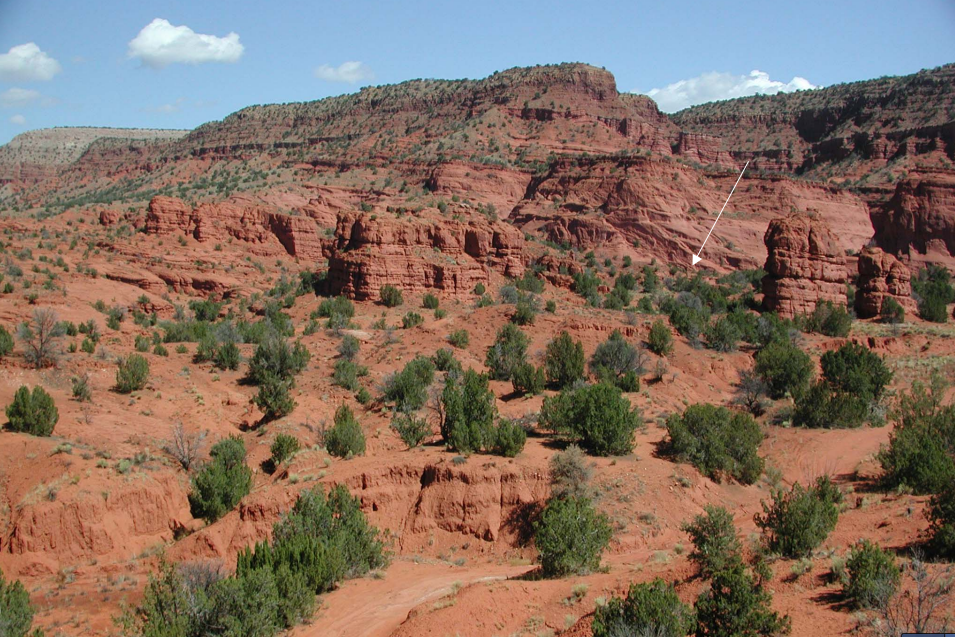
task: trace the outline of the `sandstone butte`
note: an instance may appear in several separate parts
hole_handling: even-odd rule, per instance
[[[884,301],[889,298],[895,300],[905,311],[908,316],[916,311],[916,304],[911,296],[911,274],[909,268],[893,256],[877,248],[866,248],[858,255],[858,269],[859,275],[855,306],[857,314],[860,318],[873,318],[881,313]]]
[[[764,269],[767,273],[763,280],[764,303],[768,309],[776,311],[780,316],[790,318],[799,315],[811,313],[819,302],[829,301],[837,305],[846,305],[847,268],[844,253],[840,248],[835,236],[824,221],[804,215],[792,215],[785,218],[774,219],[769,225],[764,238],[768,256]]]
[[[489,284],[492,271],[508,277],[521,277],[524,271],[524,239],[521,232],[508,224],[498,221],[459,221],[439,220],[428,222],[412,218],[396,219],[361,213],[339,215],[334,240],[328,251],[328,285],[332,294],[343,294],[359,300],[376,299],[382,286],[389,285],[413,292],[429,289],[439,290],[451,296],[470,294],[478,283]]]

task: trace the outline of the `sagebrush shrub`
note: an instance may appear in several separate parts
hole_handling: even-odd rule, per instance
[[[143,389],[148,381],[150,369],[148,361],[142,356],[138,354],[133,354],[120,361],[116,374],[116,390],[120,393],[129,393]]]

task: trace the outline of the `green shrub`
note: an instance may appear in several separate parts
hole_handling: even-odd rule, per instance
[[[305,369],[310,359],[310,354],[303,344],[298,342],[290,346],[288,342],[281,338],[273,336],[265,339],[258,344],[248,364],[247,380],[253,384],[259,385],[263,383],[266,378],[275,377],[288,381]]]
[[[407,363],[402,370],[391,375],[384,382],[383,391],[385,400],[394,403],[396,411],[408,413],[420,409],[425,403],[427,399],[427,391],[434,379],[435,366],[429,358],[419,355]]]
[[[366,447],[365,437],[360,425],[348,405],[341,405],[334,415],[334,425],[325,433],[325,447],[330,454],[341,458],[348,458],[364,454]]]
[[[141,352],[148,352],[152,344],[150,338],[146,336],[142,335],[136,335],[135,340],[134,347],[136,351]]]
[[[355,360],[359,354],[361,345],[359,340],[354,336],[350,334],[347,334],[343,336],[338,348],[338,354],[342,359],[351,360]]]
[[[948,316],[947,305],[955,301],[955,289],[951,284],[951,276],[945,267],[937,265],[932,265],[925,269],[921,270],[912,284],[913,294],[917,300],[919,313],[923,320],[939,323],[947,322]]]
[[[900,324],[905,322],[905,310],[896,300],[890,297],[884,297],[880,311],[880,322],[887,324]]]
[[[951,561],[955,560],[955,486],[950,482],[931,498],[928,516],[930,523],[930,537],[928,545],[929,550],[935,557]]]
[[[811,314],[798,320],[801,323],[804,331],[820,333],[832,337],[847,337],[851,329],[852,318],[844,305],[835,305],[830,301],[819,301]]]
[[[796,426],[811,428],[852,428],[862,426],[869,415],[871,401],[850,393],[834,391],[826,381],[819,381],[814,383],[797,398],[792,415],[792,423]]]
[[[590,361],[590,370],[600,381],[614,384],[626,391],[631,391],[637,377],[645,372],[647,356],[644,351],[627,342],[619,330],[614,330],[607,340],[598,345]]]
[[[447,348],[440,348],[435,353],[432,359],[436,370],[442,372],[456,371],[459,372],[463,371],[460,364],[454,356],[453,351]]]
[[[727,315],[720,318],[706,327],[704,332],[708,347],[716,351],[726,353],[736,351],[739,340],[743,337],[736,323]]]
[[[354,303],[344,296],[339,296],[331,299],[324,299],[320,304],[316,312],[317,317],[329,318],[337,315],[349,319],[353,317],[355,313]]]
[[[821,358],[823,376],[833,390],[848,393],[865,400],[879,400],[882,396],[885,388],[891,381],[893,374],[885,365],[883,359],[864,346],[850,342],[841,346],[838,350],[826,352]]]
[[[642,268],[642,288],[644,293],[649,294],[656,292],[659,287],[659,278],[654,267],[648,265]]]
[[[767,546],[772,552],[791,558],[807,556],[826,539],[837,523],[842,494],[828,477],[821,477],[808,490],[797,482],[789,492],[774,490],[772,505],[763,504],[763,514],[755,515],[755,522],[763,531]]]
[[[515,369],[520,365],[526,362],[526,356],[529,340],[527,336],[514,324],[508,323],[498,330],[495,341],[488,349],[485,363],[490,371],[491,377],[497,380],[509,380]]]
[[[753,484],[762,473],[764,462],[758,455],[758,449],[763,437],[762,431],[751,415],[708,404],[696,404],[688,407],[682,415],[672,414],[666,424],[670,440],[670,448],[677,457],[694,465],[704,474],[714,479],[719,479],[724,475],[729,476],[744,484]]]
[[[731,514],[724,507],[713,505],[705,505],[704,514],[698,515],[689,523],[683,525],[682,529],[690,536],[695,549],[689,555],[689,559],[697,564],[703,577],[708,578],[742,560],[741,546]]]
[[[449,335],[448,340],[451,345],[457,348],[462,349],[467,347],[469,343],[469,334],[467,330],[461,329],[453,332]]]
[[[592,493],[589,483],[593,472],[582,449],[575,444],[571,444],[564,450],[556,453],[552,456],[549,464],[550,470],[551,493],[554,498],[567,497],[590,497]]]
[[[404,443],[410,448],[416,447],[432,434],[431,426],[426,419],[417,417],[412,414],[402,414],[398,413],[392,419],[391,426],[399,436]]]
[[[545,311],[552,314],[556,313],[557,306],[556,301],[552,300],[547,300],[545,304]]]
[[[788,616],[781,617],[772,610],[772,595],[761,583],[756,581],[740,561],[714,575],[709,588],[699,595],[696,603],[697,623],[696,635],[711,637],[775,637],[789,633],[791,622]]]
[[[223,303],[206,299],[204,300],[193,300],[189,301],[189,307],[193,312],[196,320],[201,321],[213,322],[217,320],[222,307]]]
[[[381,543],[378,539],[377,529],[368,525],[358,500],[350,495],[345,485],[337,484],[326,497],[322,484],[302,493],[290,512],[274,525],[272,544],[263,541],[239,553],[236,572],[239,576],[261,569],[271,570],[277,575],[285,569],[302,577],[305,590],[312,596],[329,591],[340,581],[360,576],[385,564]]]
[[[31,392],[27,386],[21,386],[14,395],[13,401],[6,409],[9,428],[14,431],[28,433],[32,435],[46,437],[51,435],[59,417],[58,411],[51,396],[41,386],[35,386]]]
[[[301,449],[301,445],[296,437],[286,434],[279,433],[275,438],[270,448],[271,455],[270,460],[273,466],[277,467],[295,455]]]
[[[267,373],[264,377],[260,377],[258,392],[253,399],[253,403],[262,411],[265,420],[272,420],[286,416],[295,409],[296,403],[291,396],[291,390],[294,385],[294,380],[290,378],[284,378],[272,373]]]
[[[163,357],[169,357],[169,352],[161,343],[157,343],[152,350],[152,354]]]
[[[544,280],[538,277],[532,269],[526,269],[522,278],[515,281],[514,283],[517,288],[522,291],[532,293],[539,294],[544,291],[545,284]]]
[[[87,337],[82,341],[80,349],[85,353],[92,354],[95,352],[95,348],[96,346],[94,341]]]
[[[138,354],[132,354],[119,362],[118,368],[116,374],[116,391],[120,393],[129,393],[143,389],[145,387],[149,377],[149,363],[144,357]]]
[[[382,304],[390,308],[396,307],[403,304],[403,298],[401,290],[391,285],[386,285],[381,287],[379,294]]]
[[[520,424],[503,418],[495,429],[493,450],[497,454],[506,457],[515,457],[523,450],[526,440],[527,435],[525,430]]]
[[[511,377],[512,386],[515,393],[523,395],[536,395],[543,392],[545,385],[545,373],[543,368],[539,368],[530,363],[523,363],[514,370]]]
[[[218,368],[224,370],[237,370],[241,361],[241,356],[240,351],[236,343],[231,341],[227,341],[218,348],[213,359],[214,365]]]
[[[860,540],[850,551],[846,564],[848,580],[843,589],[844,596],[857,608],[882,608],[895,594],[899,586],[901,572],[895,561],[894,556],[868,540]]]
[[[419,314],[415,312],[407,312],[402,318],[402,325],[403,329],[410,329],[422,325],[424,322],[424,318]]]
[[[510,319],[514,324],[522,326],[532,325],[535,320],[537,311],[532,301],[526,298],[520,298],[515,305],[515,310]]]
[[[667,356],[672,352],[673,346],[673,338],[670,329],[659,319],[653,322],[650,329],[648,337],[648,348],[655,354],[662,356]]]
[[[884,472],[883,483],[886,488],[906,487],[918,494],[938,493],[955,481],[955,405],[941,405],[947,386],[940,375],[934,375],[928,387],[918,381],[914,382],[909,392],[901,395],[898,401],[896,423],[889,440],[889,444],[880,449],[878,458]]]
[[[430,309],[434,310],[439,308],[439,301],[438,297],[430,293],[424,294],[422,306],[426,309]]]
[[[614,596],[606,605],[596,607],[592,627],[593,637],[620,637],[625,635],[663,637],[684,637],[693,631],[696,625],[696,618],[693,609],[681,601],[673,586],[659,578],[647,583],[631,584],[625,600]]]
[[[233,509],[245,495],[249,493],[252,483],[252,471],[246,464],[246,450],[243,441],[237,437],[231,437],[215,443],[210,450],[211,460],[202,467],[192,478],[192,489],[189,498],[193,516],[204,519],[211,524]]]
[[[755,356],[755,373],[765,381],[768,388],[770,397],[774,399],[782,398],[787,395],[796,396],[807,389],[812,378],[814,370],[813,362],[809,355],[787,341],[774,340],[761,349]]]
[[[490,448],[493,444],[493,424],[496,413],[495,396],[488,386],[488,377],[469,369],[459,378],[449,375],[442,393],[443,418],[440,427],[442,437],[449,448],[460,453],[471,453]]]
[[[631,404],[616,386],[603,383],[574,389],[568,387],[555,397],[545,398],[540,417],[540,425],[580,441],[582,446],[592,454],[602,456],[626,455],[632,451],[634,430],[644,425],[637,409],[631,409]]]
[[[218,343],[215,337],[211,334],[207,334],[200,339],[193,357],[193,363],[200,363],[212,361],[216,356],[218,349]]]
[[[484,284],[479,282],[475,286],[473,290],[473,294],[480,297],[485,294],[486,290]]]
[[[0,326],[0,358],[8,356],[14,350],[14,340],[11,334],[2,326]]]
[[[559,389],[572,385],[584,377],[584,369],[585,361],[582,343],[573,339],[568,332],[564,331],[548,343],[545,354],[545,368],[548,381]]]
[[[82,376],[74,377],[72,380],[72,397],[80,402],[90,402],[92,397],[92,390],[89,382],[89,378],[86,374]]]
[[[333,384],[340,386],[351,391],[358,391],[361,386],[358,377],[367,374],[367,369],[348,359],[340,358],[335,361],[333,368]]]
[[[0,570],[0,634],[4,637],[25,637],[29,632],[33,622],[34,610],[30,602],[29,594],[23,585],[17,580],[7,581]],[[33,637],[42,637],[42,632],[38,630]]]
[[[562,497],[549,499],[534,527],[534,540],[538,551],[543,575],[547,577],[563,577],[575,574],[585,574],[599,568],[601,555],[612,537],[610,522],[606,515],[597,512],[589,498]]]
[[[598,289],[601,283],[599,277],[587,268],[587,270],[573,274],[572,291],[576,293],[587,300],[590,305],[597,307],[600,303]]]

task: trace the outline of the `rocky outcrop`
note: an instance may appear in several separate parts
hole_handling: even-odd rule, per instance
[[[310,260],[320,259],[322,255],[322,235],[316,222],[308,216],[295,216],[267,208],[246,197],[236,197],[227,202],[217,203],[204,203],[193,209],[179,199],[163,196],[156,196],[150,202],[145,224],[145,231],[149,234],[186,234],[201,242],[218,242],[233,239],[263,247],[267,252],[281,249],[292,256]]]
[[[788,318],[803,314],[811,313],[819,302],[828,301],[838,305],[846,305],[846,284],[848,279],[845,256],[829,226],[821,220],[804,215],[795,214],[785,218],[774,219],[770,224],[764,236],[764,242],[769,255],[764,268],[767,273],[763,280],[764,303],[768,309]]]
[[[143,473],[143,479],[113,487],[103,493],[85,490],[52,501],[45,499],[27,502],[16,508],[8,537],[4,538],[2,551],[23,557],[19,563],[29,564],[31,569],[55,572],[57,563],[74,563],[92,558],[128,559],[129,555],[172,539],[174,527],[187,525],[192,520],[185,491],[176,476],[166,475],[154,478]]]
[[[426,220],[415,217],[384,218],[364,213],[347,213],[339,216],[334,241],[328,252],[328,283],[332,294],[344,294],[357,299],[377,299],[381,286],[390,285],[409,291],[432,289],[455,295],[469,294],[477,283],[488,283],[493,271],[509,277],[520,277],[524,272],[523,234],[506,223],[477,220],[468,221]]]
[[[862,318],[871,318],[880,314],[885,298],[892,298],[902,306],[908,314],[916,311],[916,305],[911,296],[911,274],[909,268],[892,256],[877,248],[867,248],[860,253],[858,259],[859,278],[855,304],[856,313]]]
[[[875,242],[885,251],[898,255],[929,254],[946,259],[955,256],[955,171],[943,171],[939,170],[901,181],[897,184],[894,194],[888,201],[873,208],[871,216],[875,231]]]

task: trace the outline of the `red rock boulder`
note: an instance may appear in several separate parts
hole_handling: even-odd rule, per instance
[[[890,297],[900,304],[907,313],[914,313],[917,305],[911,297],[911,274],[908,268],[893,256],[877,248],[867,248],[859,254],[858,261],[859,278],[855,304],[856,313],[862,318],[869,318],[877,316],[881,313],[883,301]]]
[[[820,219],[798,214],[772,220],[763,238],[768,254],[764,269],[768,272],[763,280],[764,304],[771,310],[786,318],[811,313],[819,302],[826,301],[845,306],[846,302],[847,267],[844,253],[827,224]]]

